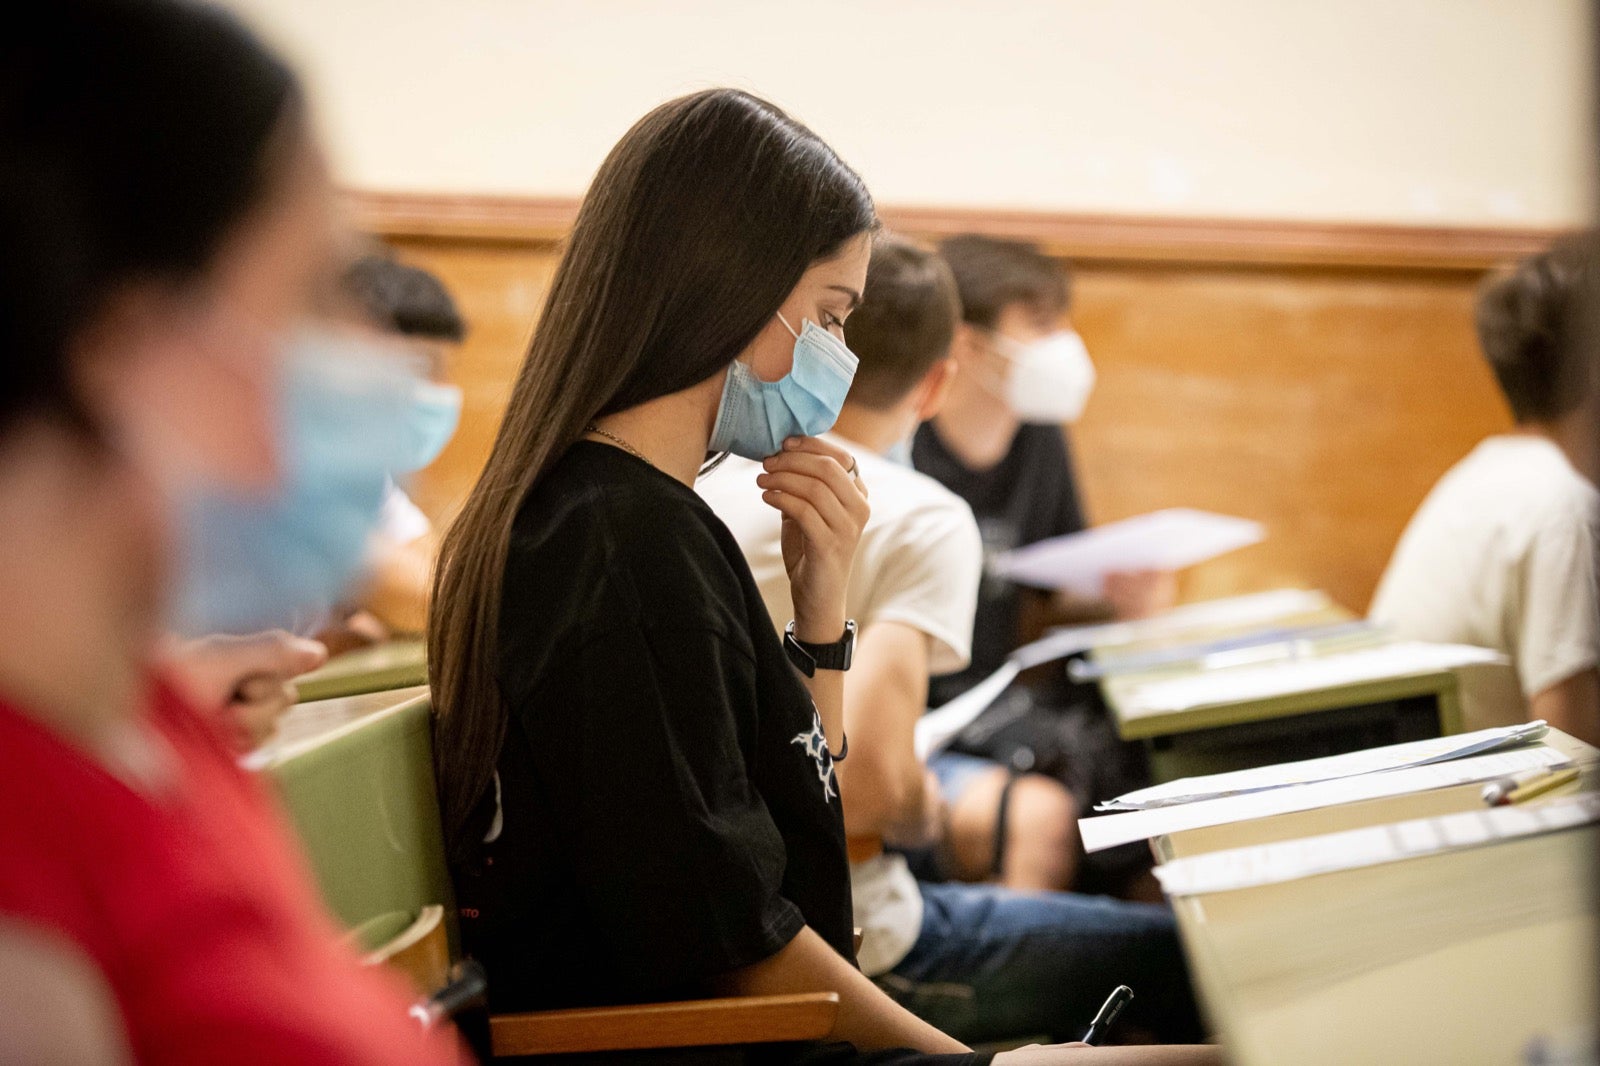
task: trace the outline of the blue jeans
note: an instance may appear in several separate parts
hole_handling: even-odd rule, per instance
[[[1067,893],[1026,893],[987,885],[923,884],[923,928],[909,955],[876,981],[904,1007],[956,1038],[971,1043],[1044,1036],[1054,1041],[1078,1040],[1109,993],[1119,984],[1128,984],[1136,995],[1116,1027],[1142,1031],[1163,1042],[1192,1042],[1202,1038],[1202,1028],[1171,911],[1163,905]]]

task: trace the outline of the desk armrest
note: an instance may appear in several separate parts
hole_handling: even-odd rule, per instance
[[[742,997],[632,1006],[577,1009],[497,1015],[490,1020],[494,1056],[573,1053],[658,1048],[710,1046],[822,1039],[831,1034],[840,1005],[837,993],[825,992],[770,996]]]

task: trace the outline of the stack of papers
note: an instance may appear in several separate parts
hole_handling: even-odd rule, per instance
[[[1155,874],[1168,895],[1189,895],[1228,891],[1300,879],[1334,871],[1370,866],[1569,828],[1600,821],[1600,794],[1585,793],[1531,806],[1505,806],[1179,858],[1156,868]]]
[[[926,714],[916,726],[915,744],[918,757],[925,760],[944,748],[995,701],[1021,671],[1100,647],[1183,636],[1200,630],[1257,625],[1329,609],[1331,602],[1320,592],[1292,588],[1199,602],[1181,606],[1159,617],[1142,621],[1059,628],[1014,652],[1000,669],[963,695]]]
[[[1282,661],[1377,645],[1388,640],[1387,631],[1366,619],[1334,623],[1267,627],[1217,638],[1170,643],[1154,649],[1107,650],[1090,659],[1073,660],[1068,666],[1069,676],[1076,681],[1091,681],[1122,674],[1143,673],[1179,667],[1213,669]]]
[[[1117,691],[1118,712],[1124,721],[1199,708],[1324,690],[1346,685],[1409,677],[1477,664],[1506,662],[1506,658],[1491,650],[1461,645],[1402,642],[1329,655],[1304,657],[1255,666],[1215,670],[1134,683]]]
[[[1184,778],[1125,794],[1096,807],[1103,811],[1124,811],[1150,809],[1303,784],[1445,762],[1526,745],[1542,739],[1549,731],[1546,722],[1538,721],[1398,744],[1338,755],[1198,777]]]
[[[1185,830],[1235,823],[1279,815],[1466,784],[1564,764],[1569,761],[1560,751],[1540,745],[1400,769],[1229,795],[1182,804],[1084,818],[1078,822],[1084,849],[1091,852]]]
[[[1143,571],[1174,571],[1264,540],[1265,528],[1258,522],[1191,509],[1169,509],[1049,539],[1002,554],[994,561],[995,572],[1017,583],[1048,589],[1066,589],[1086,597],[1100,596],[1108,573]]]

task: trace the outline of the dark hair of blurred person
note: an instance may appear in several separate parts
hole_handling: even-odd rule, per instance
[[[972,234],[954,236],[941,242],[938,249],[955,278],[961,300],[963,321],[991,330],[999,328],[1001,315],[1007,308],[1021,306],[1050,327],[1069,309],[1071,292],[1069,276],[1063,266],[1029,243]]]
[[[177,556],[180,500],[197,485],[269,491],[281,475],[279,416],[283,337],[330,278],[335,241],[330,183],[293,74],[233,18],[212,7],[156,0],[64,0],[35,8],[0,43],[0,346],[0,688],[0,988],[25,980],[60,988],[65,1002],[115,1004],[118,1031],[85,1042],[71,1017],[4,1011],[6,1048],[33,1062],[294,1063],[436,1063],[452,1061],[453,1049],[417,1032],[398,984],[361,970],[322,910],[264,788],[238,767],[218,730],[151,671]]]
[[[369,253],[358,257],[344,272],[344,286],[375,328],[403,336],[455,343],[465,340],[467,327],[455,301],[438,277],[425,269],[401,262],[387,254]]]
[[[887,236],[875,245],[862,303],[851,319],[849,335],[852,347],[861,360],[849,394],[849,402],[877,410],[893,406],[915,389],[934,366],[947,359],[962,305],[950,270],[937,254],[903,238]]]
[[[1593,235],[1578,235],[1561,240],[1549,250],[1491,274],[1479,290],[1475,319],[1480,344],[1518,423],[1551,423],[1574,411],[1594,392],[1597,360],[1591,347],[1579,341],[1595,291],[1597,241]]]

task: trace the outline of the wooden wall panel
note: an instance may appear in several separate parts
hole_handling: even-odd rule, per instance
[[[469,326],[468,337],[452,359],[451,378],[464,389],[461,427],[439,458],[417,476],[413,489],[414,500],[438,524],[453,518],[487,458],[509,397],[511,383],[520,365],[558,259],[557,249],[549,242],[528,245],[414,238],[390,241],[404,260],[434,271],[444,280],[459,304]]]
[[[1183,594],[1192,599],[1293,583],[1321,587],[1350,608],[1363,611],[1402,527],[1435,479],[1484,435],[1506,427],[1510,420],[1473,337],[1470,318],[1476,275],[1216,269],[1110,269],[1089,267],[1079,271],[1074,318],[1100,369],[1099,387],[1074,435],[1086,498],[1095,521],[1119,518],[1166,506],[1195,506],[1259,520],[1269,528],[1267,542],[1196,568],[1184,575]]]
[[[1097,361],[1101,381],[1074,438],[1089,511],[1100,522],[1167,506],[1197,506],[1261,520],[1270,529],[1268,542],[1194,569],[1183,580],[1186,599],[1289,584],[1322,587],[1352,609],[1364,609],[1400,530],[1433,481],[1481,437],[1509,425],[1508,416],[1476,348],[1470,321],[1473,292],[1485,264],[1537,248],[1549,235],[1507,231],[1426,231],[1174,223],[1165,234],[1156,226],[1055,220],[1036,226],[1041,242],[1072,257],[1075,270],[1075,321]],[[467,393],[462,430],[439,460],[417,479],[417,502],[437,520],[448,520],[471,485],[489,447],[559,253],[558,234],[571,205],[367,199],[362,217],[404,257],[437,271],[454,290],[473,328],[453,371]],[[930,237],[962,227],[984,229],[983,217],[959,213],[907,212],[907,230],[923,221]],[[1032,232],[1008,215],[986,227],[1015,236]]]

